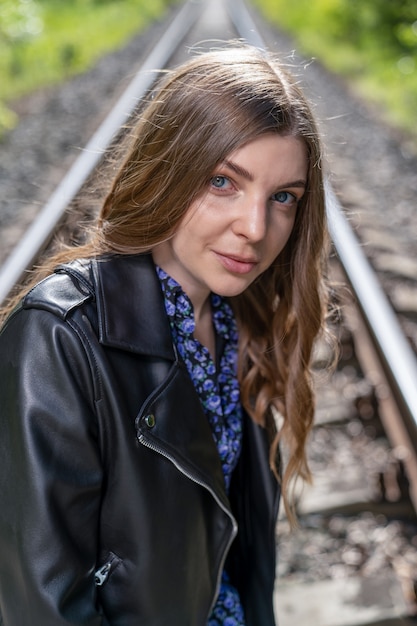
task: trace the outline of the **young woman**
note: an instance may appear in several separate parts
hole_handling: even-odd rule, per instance
[[[274,625],[275,525],[280,491],[290,516],[289,485],[294,476],[309,477],[304,447],[313,417],[313,396],[309,370],[313,343],[324,322],[326,303],[323,269],[326,235],[320,144],[311,110],[295,81],[277,61],[256,49],[242,46],[198,55],[163,78],[133,125],[129,146],[87,244],[55,255],[41,271],[50,275],[28,289],[4,324],[0,339],[0,623],[9,626],[109,625],[114,626],[270,626]],[[279,465],[278,443],[287,447],[285,468]],[[273,415],[281,414],[279,432]]]

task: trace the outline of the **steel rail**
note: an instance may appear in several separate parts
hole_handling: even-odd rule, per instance
[[[250,13],[249,13],[243,0],[226,0],[225,6],[230,18],[236,29],[240,37],[249,44],[260,49],[266,50],[266,45],[255,24]]]
[[[5,300],[13,288],[50,240],[57,226],[69,205],[100,161],[113,140],[135,109],[139,100],[145,95],[155,81],[157,69],[165,67],[180,43],[185,37],[201,13],[203,6],[202,0],[188,0],[170,24],[161,38],[152,50],[107,117],[97,130],[36,218],[18,244],[4,262],[0,270],[0,304]]]
[[[405,337],[395,314],[343,211],[342,207],[329,182],[327,180],[325,185],[326,207],[330,234],[339,259],[350,285],[375,348],[413,446],[417,451],[417,359]],[[242,0],[227,0],[227,10],[241,38],[261,49],[267,48]]]
[[[353,231],[331,186],[326,183],[326,202],[330,233],[339,259],[349,282],[375,348],[413,446],[417,451],[417,360],[401,328],[393,309],[365,255]]]

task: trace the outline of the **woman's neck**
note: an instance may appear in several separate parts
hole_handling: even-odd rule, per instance
[[[203,305],[197,311],[194,303],[191,298],[194,309],[194,315],[195,325],[194,336],[201,344],[207,348],[211,355],[213,360],[215,360],[215,335],[212,317],[210,298],[208,297]]]

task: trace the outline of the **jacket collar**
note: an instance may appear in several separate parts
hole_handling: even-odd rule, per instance
[[[117,347],[134,352],[174,360],[176,359],[176,352],[173,345],[169,323],[165,310],[162,291],[151,255],[117,255],[102,257],[92,262],[92,268],[98,316],[100,342],[107,346]]]

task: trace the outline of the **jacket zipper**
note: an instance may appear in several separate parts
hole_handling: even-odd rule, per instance
[[[115,555],[111,553],[111,555],[108,561],[98,569],[96,570],[95,575],[95,585],[98,587],[104,585],[108,578],[112,569],[119,563],[120,559]]]
[[[189,479],[208,490],[219,506],[228,516],[232,523],[232,531],[229,540],[221,558],[220,565],[218,572],[215,591],[207,618],[211,615],[213,609],[220,589],[221,578],[225,562],[231,545],[237,534],[238,530],[237,523],[235,519],[219,499],[216,493],[205,483],[180,466],[174,457],[166,453],[162,448],[147,440],[142,433],[138,433],[137,436],[139,442],[146,447],[160,454],[172,462],[179,471]]]

